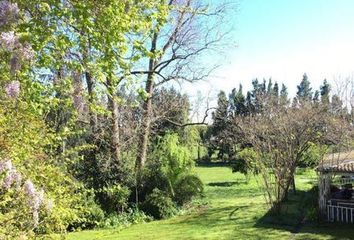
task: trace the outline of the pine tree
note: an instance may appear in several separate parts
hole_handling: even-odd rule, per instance
[[[248,114],[253,114],[255,111],[252,99],[252,93],[249,91],[248,90],[246,97],[246,110]]]
[[[281,105],[287,105],[289,100],[288,99],[288,93],[287,88],[283,83],[282,86],[280,93],[280,101]]]
[[[218,98],[217,107],[215,111],[212,116],[214,121],[213,126],[215,132],[222,130],[226,126],[228,117],[228,101],[226,95],[224,91],[220,91],[219,95],[218,93]]]
[[[277,82],[275,82],[272,92],[274,96],[278,98],[279,96],[279,86]]]
[[[237,92],[237,89],[235,88],[234,87],[229,95],[229,108],[230,112],[234,113],[235,111],[235,100]]]
[[[267,90],[267,94],[271,95],[273,92],[273,85],[271,77],[268,82]]]
[[[331,88],[329,83],[328,83],[326,79],[324,79],[323,83],[320,87],[321,102],[324,104],[329,104],[329,96]]]
[[[218,100],[217,107],[215,111],[212,116],[214,121],[211,127],[211,134],[212,138],[211,140],[212,144],[215,148],[215,145],[219,151],[218,156],[219,159],[223,159],[224,155],[225,154],[229,154],[230,152],[230,148],[228,144],[227,137],[227,130],[229,123],[229,103],[227,99],[226,95],[224,91],[220,91],[218,95]],[[211,152],[215,150],[211,149]]]
[[[242,84],[240,84],[239,89],[237,92],[237,93],[234,100],[235,108],[235,115],[246,115],[247,112],[246,107],[246,100],[244,94],[243,96]]]
[[[313,97],[313,102],[315,103],[319,103],[320,99],[320,91],[316,90]]]
[[[263,79],[263,83],[261,84],[260,85],[260,90],[263,95],[266,93],[266,79]]]
[[[303,102],[304,101],[311,101],[313,93],[312,92],[312,88],[310,87],[310,83],[308,79],[308,77],[305,73],[301,82],[300,85],[297,86],[298,91],[297,92],[296,97],[299,103]]]

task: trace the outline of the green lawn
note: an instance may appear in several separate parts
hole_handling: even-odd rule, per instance
[[[192,213],[181,216],[177,216],[167,220],[155,221],[143,224],[138,224],[122,230],[108,230],[86,231],[69,234],[69,239],[75,240],[108,239],[205,239],[317,239],[354,239],[354,227],[349,225],[345,226],[329,225],[306,224],[303,226],[298,224],[303,208],[297,203],[302,200],[312,186],[313,182],[316,181],[316,176],[313,172],[303,171],[298,174],[296,181],[297,186],[300,191],[296,196],[291,195],[288,203],[286,207],[286,215],[279,219],[268,216],[267,210],[262,193],[260,191],[255,179],[251,179],[249,183],[245,183],[245,178],[241,175],[232,173],[230,169],[226,167],[198,167],[197,172],[205,184],[205,198],[200,201],[208,203]]]

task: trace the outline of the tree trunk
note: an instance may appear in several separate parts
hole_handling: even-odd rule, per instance
[[[141,133],[139,137],[139,142],[138,151],[137,162],[136,160],[137,170],[140,171],[144,166],[146,161],[147,155],[148,145],[150,133],[151,123],[152,103],[152,99],[151,97],[153,93],[154,89],[153,74],[149,74],[147,79],[146,86],[146,91],[149,95],[147,99],[144,101],[143,106],[143,113],[142,122]]]
[[[201,152],[200,154],[201,148],[199,142],[198,144],[197,155],[197,159],[199,163],[201,159]]]
[[[153,57],[149,59],[149,72],[147,76],[147,82],[146,80],[145,90],[148,95],[147,99],[144,101],[143,106],[142,127],[139,135],[138,146],[138,153],[136,161],[136,166],[137,176],[140,176],[140,172],[144,166],[147,158],[147,154],[149,138],[150,134],[151,123],[152,105],[152,97],[154,90],[154,72],[157,61]],[[158,34],[156,32],[152,39],[150,52],[155,53],[157,45]]]
[[[88,71],[85,72],[85,76],[87,87],[88,94],[89,108],[88,106],[89,116],[90,125],[91,127],[93,132],[94,132],[96,128],[97,118],[96,114],[95,114],[93,109],[94,101],[94,82],[91,75]]]
[[[149,74],[147,78],[146,87],[146,91],[149,95],[147,99],[143,102],[143,109],[142,124],[139,136],[138,143],[138,148],[137,157],[135,165],[136,169],[136,186],[135,184],[136,203],[140,202],[139,201],[139,189],[141,184],[142,170],[146,162],[147,157],[148,147],[150,132],[151,124],[152,102],[152,98],[151,98],[153,91],[154,87],[153,78],[153,74]]]
[[[292,179],[292,188],[295,195],[296,193],[296,186],[295,181],[295,177],[293,174]]]
[[[119,115],[118,105],[114,98],[115,94],[114,87],[112,83],[110,77],[107,81],[108,93],[107,95],[108,99],[108,109],[111,114],[110,124],[111,126],[111,147],[115,162],[118,163],[120,159],[120,142],[119,144],[120,132],[119,133],[120,128]]]
[[[149,58],[149,72],[147,76],[147,82],[146,80],[145,90],[148,95],[147,99],[143,102],[143,109],[142,124],[139,136],[138,143],[138,151],[135,165],[136,169],[136,201],[138,204],[139,198],[139,188],[141,184],[141,178],[142,170],[146,162],[147,156],[149,139],[150,135],[151,126],[152,104],[152,97],[154,90],[154,72],[157,61],[153,58]],[[156,32],[152,39],[150,52],[155,53],[157,45],[158,34]]]

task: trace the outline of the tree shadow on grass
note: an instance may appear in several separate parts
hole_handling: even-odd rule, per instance
[[[231,187],[236,185],[247,184],[247,181],[246,180],[242,181],[242,180],[240,181],[234,181],[218,182],[212,182],[207,184],[208,186],[223,187]]]
[[[238,207],[231,206],[208,209],[204,212],[200,213],[197,215],[187,215],[183,218],[173,224],[179,224],[191,226],[196,225],[201,226],[205,226],[209,228],[225,225],[233,225],[237,221],[242,221],[243,224],[250,223],[253,221],[245,221],[242,216],[238,215],[238,211],[249,207],[248,205],[236,206]]]
[[[294,234],[298,234],[303,239],[314,239],[308,236],[312,234],[316,235],[316,240],[321,234],[332,239],[353,239],[354,233],[354,226],[349,224],[336,224],[320,222],[317,220],[309,220],[308,213],[316,207],[318,194],[316,188],[308,191],[297,191],[297,194],[289,194],[289,200],[284,203],[280,214],[276,215],[273,212],[269,211],[257,221],[254,227],[258,228],[289,231]]]

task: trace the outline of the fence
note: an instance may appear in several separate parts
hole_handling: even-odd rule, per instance
[[[330,222],[337,222],[350,223],[354,223],[354,203],[337,202],[337,205],[332,205],[332,204],[331,200],[327,206],[327,220]]]

